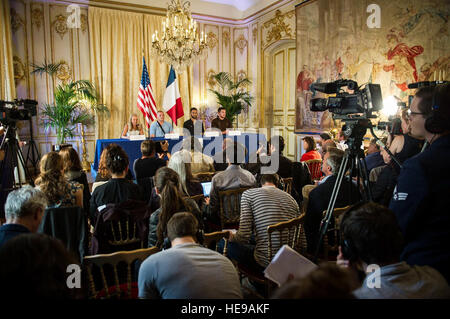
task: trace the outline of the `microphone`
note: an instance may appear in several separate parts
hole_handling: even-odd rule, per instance
[[[402,168],[402,166],[400,162],[392,153],[389,149],[380,139],[376,138],[376,144],[381,147],[388,153],[392,160],[394,160],[399,167]]]

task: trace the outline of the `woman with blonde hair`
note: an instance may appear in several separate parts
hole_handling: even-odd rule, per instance
[[[36,186],[42,191],[44,192],[47,197],[49,203],[48,207],[75,206],[83,207],[83,186],[77,182],[69,182],[64,175],[63,158],[56,152],[49,152],[43,156],[40,162],[40,173],[35,182]]]
[[[122,134],[122,138],[126,138],[130,136],[131,135],[144,135],[144,132],[141,124],[138,123],[138,118],[137,114],[134,113],[130,116],[129,123],[125,124]]]
[[[203,194],[203,189],[200,182],[193,177],[191,169],[191,153],[186,150],[181,150],[172,155],[167,166],[177,172],[180,178],[180,182],[181,190],[188,196],[193,196]]]

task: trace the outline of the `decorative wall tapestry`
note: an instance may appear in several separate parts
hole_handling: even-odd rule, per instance
[[[394,95],[405,101],[411,92],[406,85],[417,81],[436,80],[450,80],[450,47],[449,18],[450,8],[448,1],[436,0],[377,0],[376,2],[363,0],[312,0],[296,7],[297,57],[296,116],[296,131],[320,131],[329,129],[334,125],[330,112],[311,112],[308,105],[312,95],[310,87],[313,82],[329,82],[340,78],[356,80],[361,85],[369,82],[381,84],[383,97]],[[373,12],[367,12],[367,7],[372,3],[376,3],[381,9],[381,21],[380,28],[369,28],[366,21]]]

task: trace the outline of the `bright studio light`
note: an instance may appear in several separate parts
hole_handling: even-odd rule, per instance
[[[393,96],[388,96],[383,100],[383,104],[384,106],[381,112],[385,115],[387,116],[391,116],[396,114],[398,110],[397,99]]]

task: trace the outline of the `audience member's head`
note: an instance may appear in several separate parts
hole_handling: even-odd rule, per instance
[[[56,152],[53,151],[46,154],[41,158],[40,165],[40,173],[35,182],[36,185],[44,192],[47,197],[48,201],[52,204],[57,203],[60,199],[64,197],[66,189],[64,186],[67,182],[63,174],[63,161],[61,156]]]
[[[326,176],[331,175],[337,175],[345,152],[336,148],[330,148],[332,147],[328,148],[327,147],[327,151],[324,156],[322,166],[322,171]]]
[[[337,146],[335,142],[331,139],[329,139],[325,141],[322,144],[322,151],[324,155],[327,152],[328,148],[336,148]]]
[[[112,175],[122,175],[126,174],[128,168],[129,162],[128,156],[121,146],[115,144],[111,144],[106,155],[106,166]]]
[[[79,156],[77,152],[74,148],[70,147],[67,147],[62,149],[59,153],[62,158],[64,172],[75,171],[80,171],[83,169],[82,168]]]
[[[323,132],[325,133],[322,133],[318,136],[320,136],[319,143],[321,146],[322,144],[322,143],[328,140],[331,140],[331,137],[329,133]]]
[[[275,135],[271,137],[268,143],[271,146],[268,148],[270,151],[270,153],[275,152],[281,154],[283,153],[285,146],[285,142],[283,137],[279,135]]]
[[[309,136],[307,136],[303,138],[303,142],[304,142],[303,146],[305,150],[305,152],[309,152],[315,150],[316,150],[316,143],[313,137]]]
[[[341,248],[344,259],[354,263],[362,263],[367,265],[374,264],[381,266],[398,262],[403,248],[403,238],[394,213],[387,208],[377,203],[370,202],[357,204],[350,208],[344,215],[340,224],[341,240]]]
[[[358,283],[347,269],[328,263],[324,263],[303,278],[289,281],[274,292],[272,299],[352,299],[356,298],[352,295],[352,291],[358,287]]]
[[[193,179],[191,168],[191,153],[183,149],[172,155],[168,163],[168,167],[174,170],[178,175],[180,179],[182,190],[188,195],[190,195],[185,184]]]
[[[374,137],[370,142],[367,150],[367,154],[371,154],[373,153],[380,152],[380,146],[375,142],[377,141]]]
[[[198,138],[193,136],[189,137],[191,138],[185,138],[182,143],[182,149],[190,151],[201,152],[202,152],[202,146]]]
[[[77,297],[80,293],[80,289],[70,289],[67,284],[68,276],[73,273],[67,272],[67,267],[72,264],[77,264],[77,260],[69,253],[60,240],[51,237],[43,234],[25,234],[16,237],[7,242],[0,250],[0,260],[5,261],[0,263],[0,284],[1,290],[0,294],[9,298],[21,299],[36,298],[49,298],[64,299]]]
[[[229,146],[231,146],[234,142],[232,138],[226,137],[228,138],[223,139],[222,145],[222,149],[224,150]]]
[[[161,198],[161,210],[157,227],[157,246],[161,246],[166,236],[166,227],[169,220],[174,214],[183,210],[185,206],[184,195],[182,191],[180,179],[179,175],[172,169],[168,167],[161,167],[156,171],[155,178],[155,185],[157,192]]]
[[[141,147],[141,152],[144,157],[150,157],[154,156],[156,148],[156,145],[154,141],[150,140],[144,140],[141,144],[140,149]]]
[[[198,222],[196,218],[192,213],[188,212],[180,212],[174,214],[170,219],[167,224],[167,234],[169,239],[172,243],[173,247],[173,242],[176,238],[191,237],[195,241],[197,237],[198,227]]]
[[[247,150],[245,146],[244,147],[241,143],[235,142],[237,143],[233,143],[225,149],[227,162],[232,165],[239,165],[245,163],[245,159],[247,152]]]
[[[111,173],[107,167],[106,162],[107,154],[109,150],[109,148],[114,144],[110,144],[105,148],[103,149],[100,157],[98,170],[98,174],[103,178],[109,178],[111,177]]]
[[[279,181],[280,181],[278,174],[263,174],[261,175],[261,179],[260,181],[262,186],[271,184],[277,186],[279,185]]]
[[[47,199],[44,193],[39,189],[28,186],[23,187],[9,193],[5,204],[5,212],[6,222],[9,224],[20,224],[28,228],[32,232],[36,232],[39,226],[45,210],[47,206]]]

